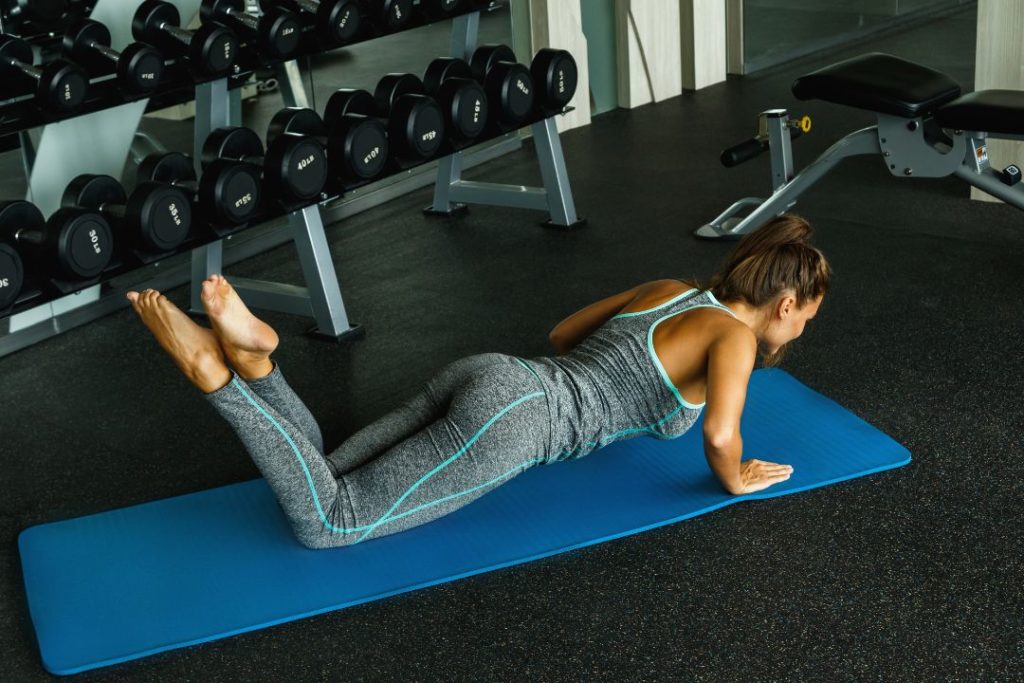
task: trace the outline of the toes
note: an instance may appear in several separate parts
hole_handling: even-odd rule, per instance
[[[215,295],[215,282],[212,277],[202,283],[201,297],[205,303],[212,303]]]

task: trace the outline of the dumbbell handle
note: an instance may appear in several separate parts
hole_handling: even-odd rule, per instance
[[[184,45],[189,46],[195,35],[190,31],[186,30],[168,22],[159,22],[156,27],[159,30],[163,31]]]
[[[247,12],[237,10],[233,8],[230,8],[224,11],[225,14],[253,31],[257,31],[259,27],[259,22],[258,18]]]
[[[38,228],[22,228],[15,231],[11,234],[13,241],[19,244],[28,244],[38,246],[45,244],[46,233],[44,229]]]
[[[11,67],[17,69],[29,77],[36,79],[40,79],[42,76],[42,71],[38,67],[10,58],[5,58],[3,61]]]
[[[121,56],[121,54],[110,47],[89,39],[85,45],[111,61],[118,62]]]
[[[306,12],[316,14],[321,4],[319,0],[293,0],[293,2]]]

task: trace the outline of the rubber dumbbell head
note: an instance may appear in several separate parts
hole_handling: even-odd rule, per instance
[[[570,102],[576,91],[578,76],[577,64],[571,54],[564,50],[545,48],[537,52],[531,64],[530,70],[534,85],[538,92],[538,101],[542,108],[551,112],[561,111]]]
[[[516,57],[511,48],[503,44],[480,45],[473,53],[470,59],[470,64],[472,77],[482,83],[493,67],[500,62],[516,62]]]
[[[516,126],[523,122],[533,110],[534,100],[534,84],[529,70],[524,65],[516,63],[514,54],[508,46],[500,45],[480,46],[474,53],[470,63],[474,78],[483,84],[491,110],[500,124],[506,126]]]
[[[287,60],[297,52],[300,46],[302,27],[302,22],[294,13],[279,8],[271,7],[258,17],[245,11],[245,0],[202,0],[201,15],[206,21],[221,21],[230,26],[254,42],[258,53],[270,60],[277,61]]]
[[[414,23],[413,0],[363,0],[366,15],[375,26],[380,33],[388,33],[400,31],[410,27]]]
[[[381,120],[373,116],[375,105],[374,96],[364,90],[341,89],[332,94],[325,109],[324,120],[328,130],[328,158],[333,173],[344,180],[351,181],[369,180],[378,176],[383,172],[390,152],[387,131]]]
[[[5,34],[0,36],[0,76],[5,80],[23,80],[33,83],[36,102],[45,111],[67,114],[79,108],[85,100],[89,83],[88,77],[80,67],[63,60],[57,60],[45,64],[40,67],[33,66],[34,55],[28,43],[16,37]]]
[[[191,206],[187,195],[180,189],[164,183],[152,182],[140,183],[129,197],[119,182],[110,176],[86,174],[74,178],[66,189],[62,199],[63,206],[77,206],[98,211],[113,225],[119,228],[119,244],[123,240],[147,252],[165,252],[174,250],[184,242],[191,228]]]
[[[54,277],[75,280],[92,278],[100,274],[108,265],[112,255],[112,233],[106,221],[97,213],[83,209],[65,208],[60,209],[44,222],[42,215],[33,204],[23,201],[0,204],[0,223],[8,238],[13,238],[20,253],[30,258],[36,267]]]
[[[241,127],[225,127],[213,130],[203,144],[201,157],[203,172],[200,181],[200,204],[213,209],[218,221],[234,225],[248,222],[258,209],[261,195],[261,169],[264,153],[263,145],[258,135],[250,129]]]
[[[329,176],[327,153],[324,142],[327,137],[326,126],[320,117],[311,108],[285,108],[276,113],[268,126],[267,139],[267,149],[264,168],[265,183],[271,187],[286,187],[289,197],[302,201],[314,199],[323,191]]]
[[[32,204],[22,201],[0,203],[0,310],[5,310],[14,304],[24,285],[24,264],[15,246],[16,240],[13,235],[26,224],[22,217],[26,210],[25,206],[30,207],[29,211],[34,210],[34,214],[31,219],[37,221],[34,225],[42,225],[43,217]]]
[[[311,16],[316,36],[323,45],[333,47],[344,45],[354,41],[362,34],[364,24],[361,4],[360,0],[273,0],[279,5],[302,13],[303,16]]]
[[[17,251],[12,246],[0,242],[0,311],[8,308],[13,304],[20,293],[24,282],[24,275],[23,264]]]
[[[203,23],[195,32],[180,29],[180,16],[176,7],[162,0],[146,0],[137,8],[132,21],[133,36],[138,40],[152,43],[163,49],[185,57],[194,73],[203,77],[218,78],[232,73],[238,49],[238,39],[229,29],[212,22]]]
[[[62,51],[68,58],[93,70],[97,73],[107,73],[113,68],[117,75],[118,85],[126,94],[142,96],[153,92],[159,85],[164,69],[164,60],[160,52],[148,44],[136,42],[128,45],[121,53],[110,48],[111,37],[107,27],[97,21],[83,20],[69,27],[62,41]]]
[[[73,279],[88,279],[99,275],[108,266],[113,254],[113,233],[107,221],[98,212],[77,208],[60,208],[47,220],[43,244],[47,245],[48,250],[54,252],[58,273]]]
[[[67,10],[68,3],[64,0],[15,0],[14,5],[9,11],[12,19],[20,19],[44,26],[56,24],[60,22]]]
[[[387,117],[389,138],[393,155],[417,159],[429,158],[437,152],[443,142],[444,130],[444,115],[436,102],[425,94],[425,89],[419,78],[412,74],[388,74],[379,81],[373,97],[380,114]]]
[[[489,113],[486,93],[481,85],[471,78],[471,69],[465,61],[460,59],[440,58],[431,62],[426,71],[423,80],[426,90],[437,102],[446,116],[446,125],[451,137],[464,141],[472,140],[480,136],[485,130]]]
[[[259,206],[260,195],[259,180],[259,169],[248,164],[226,160],[216,160],[205,169],[201,180],[197,182],[192,160],[186,155],[176,152],[150,154],[139,163],[137,170],[137,182],[151,181],[170,184],[185,190],[195,198],[207,219],[219,224],[238,225],[246,223],[254,216]],[[215,170],[208,174],[212,166]]]

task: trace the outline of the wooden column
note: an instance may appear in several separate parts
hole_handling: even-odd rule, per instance
[[[695,90],[726,80],[726,7],[722,0],[680,0],[682,87],[689,90]]]
[[[680,5],[678,0],[616,0],[616,37],[619,103],[621,107],[630,108],[680,95],[682,91],[682,68],[680,34]]]
[[[975,82],[975,90],[990,89],[1024,89],[1024,3],[1013,0],[979,0],[977,14],[977,36]],[[1001,168],[1009,164],[1024,162],[1024,144],[1015,141],[1001,140],[990,140],[988,148],[990,162],[994,168]],[[973,187],[971,193],[971,198],[989,201],[1001,201]]]

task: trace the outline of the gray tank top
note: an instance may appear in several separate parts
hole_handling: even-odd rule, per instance
[[[547,462],[578,458],[614,441],[645,435],[661,439],[677,438],[691,428],[704,406],[686,402],[670,379],[653,350],[653,333],[659,323],[678,314],[697,308],[718,308],[735,315],[708,291],[691,289],[651,309],[618,314],[610,319],[564,356],[523,359],[536,376],[546,395],[551,416],[551,441]]]

